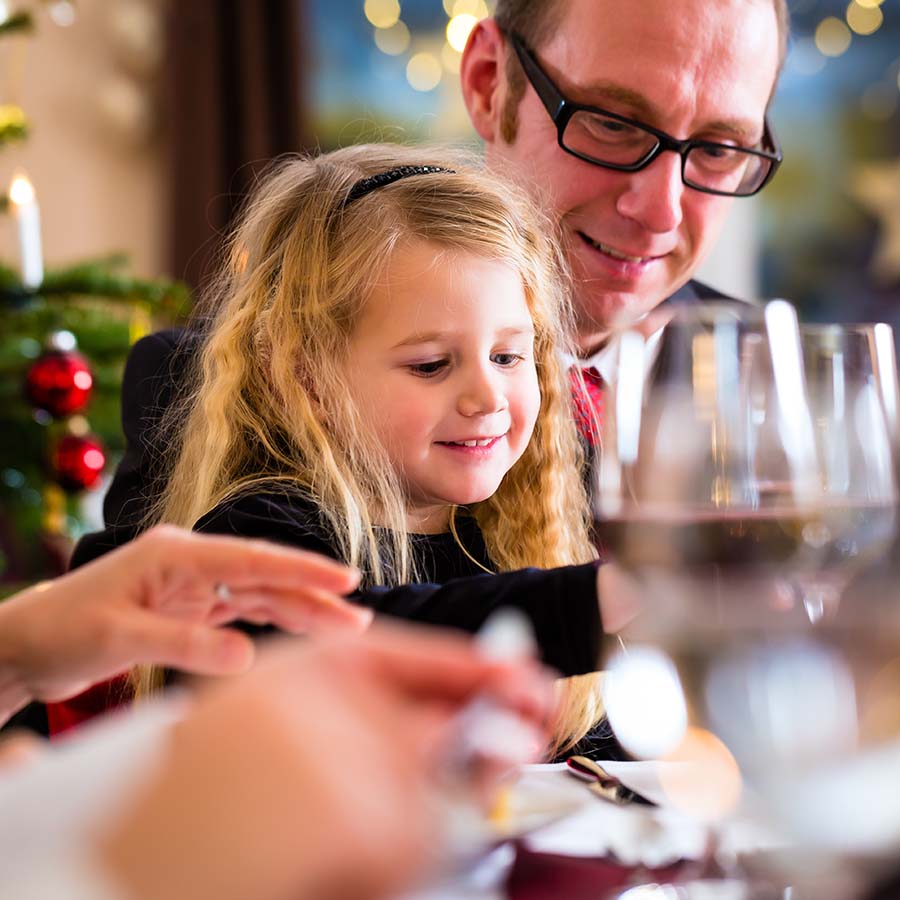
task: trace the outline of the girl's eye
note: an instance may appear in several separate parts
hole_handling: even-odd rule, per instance
[[[513,367],[523,360],[524,358],[521,354],[502,352],[491,355],[494,363],[503,367]]]
[[[440,373],[447,365],[447,360],[440,359],[421,363],[413,364],[408,367],[411,372],[416,375],[422,377],[432,377]]]

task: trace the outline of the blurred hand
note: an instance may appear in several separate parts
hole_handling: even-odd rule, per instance
[[[23,687],[28,698],[50,701],[68,698],[94,683],[142,663],[154,663],[202,674],[231,674],[245,670],[252,662],[255,647],[248,635],[218,626],[239,619],[272,624],[290,633],[364,629],[371,620],[371,612],[341,600],[338,595],[356,588],[358,574],[324,557],[259,541],[196,534],[162,525],[124,547],[73,572],[12,597],[0,605],[0,667]]]
[[[603,629],[606,634],[618,633],[637,616],[641,608],[641,595],[640,586],[632,576],[615,563],[608,562],[600,565],[597,571],[597,591]]]
[[[209,688],[189,718],[175,729],[167,760],[129,813],[100,843],[99,859],[136,900],[156,897],[224,900],[314,897],[318,900],[382,897],[406,886],[433,862],[439,847],[439,824],[433,791],[448,749],[443,744],[454,717],[473,696],[486,694],[537,726],[548,718],[552,694],[549,679],[535,664],[485,662],[467,640],[422,629],[377,627],[362,639],[325,639],[312,645],[272,647],[248,676]]]

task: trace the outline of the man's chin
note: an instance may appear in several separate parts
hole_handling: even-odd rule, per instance
[[[585,297],[576,295],[576,325],[579,338],[587,340],[601,340],[612,333],[629,327],[640,320],[666,298],[653,299],[646,296],[629,293],[609,293]]]

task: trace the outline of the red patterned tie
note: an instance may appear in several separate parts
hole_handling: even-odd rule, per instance
[[[582,438],[592,447],[599,444],[604,405],[604,381],[597,369],[593,366],[580,369],[580,379],[578,369],[570,367],[569,374],[576,420]]]

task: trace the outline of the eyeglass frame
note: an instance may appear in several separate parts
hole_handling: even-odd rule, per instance
[[[625,172],[637,172],[647,167],[662,153],[669,150],[678,153],[681,158],[681,177],[684,184],[694,190],[719,196],[748,197],[755,195],[769,183],[783,160],[782,150],[766,116],[761,144],[771,149],[755,149],[716,142],[690,139],[681,140],[642,122],[595,106],[577,103],[566,98],[540,65],[532,52],[517,34],[511,32],[508,37],[528,80],[557,129],[557,141],[561,149],[573,156],[598,167]],[[639,129],[653,136],[658,142],[643,158],[632,164],[621,164],[600,161],[565,145],[562,139],[569,121],[579,111],[600,115]],[[760,184],[749,193],[737,193],[717,190],[694,183],[687,178],[685,171],[688,153],[696,148],[736,150],[768,160],[771,166]]]

